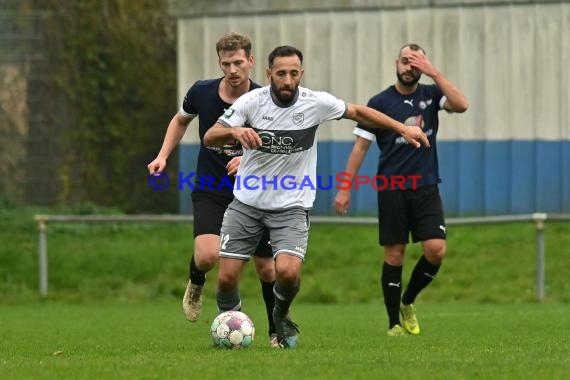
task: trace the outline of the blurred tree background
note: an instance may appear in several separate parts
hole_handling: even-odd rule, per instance
[[[164,191],[152,191],[147,184],[147,165],[155,156],[160,148],[166,127],[177,109],[175,19],[167,14],[167,0],[0,0],[0,156],[0,203],[19,203],[50,206],[61,204],[91,203],[116,208],[128,213],[177,211],[178,193],[174,187]],[[174,178],[178,169],[178,160],[175,153],[169,160],[168,173]]]

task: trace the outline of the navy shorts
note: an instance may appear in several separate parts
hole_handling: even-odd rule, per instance
[[[431,185],[412,190],[379,191],[378,196],[379,242],[383,245],[408,244],[410,233],[413,242],[423,241],[431,239],[446,239],[446,229],[442,203],[437,185]]]

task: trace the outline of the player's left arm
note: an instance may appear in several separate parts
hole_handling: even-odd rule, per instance
[[[429,140],[423,131],[418,126],[407,126],[400,122],[395,120],[383,113],[371,107],[350,103],[346,103],[346,110],[343,117],[356,121],[365,126],[373,128],[387,128],[401,135],[410,144],[418,148],[422,146],[429,147]]]
[[[409,58],[410,65],[414,68],[433,79],[436,84],[441,90],[444,95],[447,99],[443,106],[444,109],[450,112],[461,113],[465,112],[469,108],[469,104],[463,93],[449,80],[440,72],[435,67],[426,56],[413,51]]]

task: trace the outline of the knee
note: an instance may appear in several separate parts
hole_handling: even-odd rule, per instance
[[[384,261],[390,265],[395,266],[402,266],[403,264],[406,245],[394,245],[392,246],[384,246]]]
[[[276,256],[275,265],[276,276],[276,280],[287,286],[296,286],[300,279],[300,275],[302,264],[302,260],[298,257],[286,254],[287,253],[281,253]]]
[[[218,248],[214,249],[212,247],[208,247],[198,248],[197,246],[194,259],[198,268],[203,271],[206,272],[212,269],[216,264],[218,260],[219,252]]]
[[[276,277],[280,282],[284,284],[288,284],[292,286],[298,282],[299,274],[300,273],[293,268],[286,267],[278,268],[276,271]]]
[[[264,282],[271,282],[275,281],[276,272],[275,269],[275,265],[273,259],[263,259],[256,263],[256,270],[260,279]]]
[[[226,292],[233,290],[237,285],[239,281],[239,276],[236,275],[232,273],[224,273],[220,272],[218,275],[218,287],[221,291]]]
[[[446,253],[446,245],[444,241],[443,243],[430,246],[429,248],[425,250],[424,254],[425,254],[427,260],[432,264],[437,265],[441,265]]]

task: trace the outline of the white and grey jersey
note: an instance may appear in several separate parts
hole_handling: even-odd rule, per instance
[[[247,126],[254,128],[261,138],[263,144],[256,150],[245,150],[236,177],[233,196],[243,203],[264,210],[279,210],[293,207],[312,208],[316,193],[316,164],[317,160],[316,129],[322,122],[341,118],[346,111],[346,104],[329,93],[314,91],[300,86],[295,100],[288,107],[276,104],[271,95],[270,87],[266,86],[249,92],[240,97],[217,121],[226,127]]]

